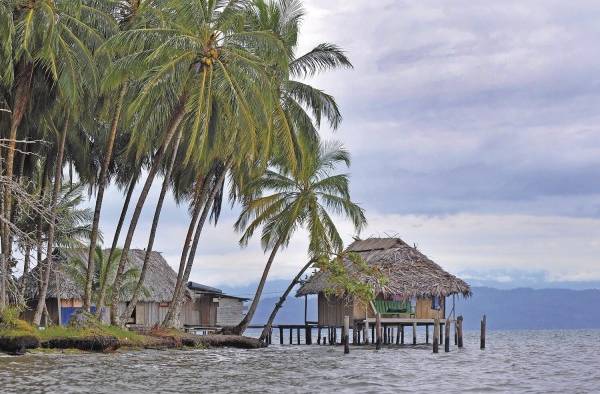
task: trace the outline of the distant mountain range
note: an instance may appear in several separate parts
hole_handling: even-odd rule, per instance
[[[557,329],[600,328],[600,290],[538,289],[523,288],[513,289],[500,289],[485,287],[473,287],[473,297],[465,300],[457,297],[456,302],[456,313],[463,315],[466,329],[478,329],[482,314],[487,314],[488,329]],[[304,298],[289,297],[277,318],[276,322],[285,324],[304,323]],[[273,291],[268,293],[260,303],[252,324],[261,324],[265,322],[278,298],[273,296]],[[308,298],[308,319],[313,321],[317,319],[316,298]],[[448,305],[451,309],[451,300]]]

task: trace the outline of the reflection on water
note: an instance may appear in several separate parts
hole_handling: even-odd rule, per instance
[[[37,354],[20,357],[0,356],[0,393],[44,392],[51,393],[94,392],[98,393],[201,392],[293,393],[300,392],[374,393],[426,391],[431,392],[596,392],[600,386],[600,330],[568,331],[522,331],[488,332],[487,350],[479,351],[477,333],[465,333],[465,349],[459,351],[452,345],[450,353],[431,354],[431,348],[425,346],[383,349],[379,351],[364,347],[352,347],[350,355],[344,355],[342,347],[274,345],[267,349],[254,350],[220,349],[216,350],[162,351],[145,351],[109,354]]]

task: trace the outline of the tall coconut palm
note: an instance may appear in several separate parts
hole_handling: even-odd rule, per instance
[[[82,0],[57,1],[51,0],[8,0],[0,9],[0,18],[7,23],[2,30],[3,35],[2,40],[10,40],[10,44],[5,44],[4,52],[12,56],[5,60],[7,66],[15,70],[3,72],[1,83],[12,86],[11,121],[8,135],[9,143],[6,154],[5,176],[13,177],[15,151],[17,140],[17,134],[31,101],[45,96],[32,96],[33,89],[34,73],[41,73],[52,82],[52,89],[59,92],[62,101],[72,106],[79,102],[86,89],[93,89],[96,82],[96,73],[92,53],[93,49],[102,43],[103,35],[92,26],[100,21],[105,29],[110,29],[106,24],[106,16]],[[5,193],[4,202],[5,215],[9,216],[12,208],[12,199],[9,193]],[[8,227],[5,226],[3,244],[5,253],[10,254]],[[9,45],[13,46],[10,52],[5,47]],[[7,17],[7,12],[11,12],[11,17]]]
[[[322,44],[310,53],[297,59],[294,54],[297,44],[299,22],[304,14],[300,2],[296,0],[269,1],[253,0],[245,10],[248,24],[258,31],[268,31],[278,37],[283,46],[283,50],[290,63],[290,68],[270,67],[268,71],[275,91],[275,100],[266,117],[268,126],[263,129],[262,146],[254,175],[259,177],[265,165],[273,155],[284,155],[289,167],[293,170],[301,153],[301,141],[314,141],[318,139],[317,129],[323,117],[327,118],[332,128],[336,129],[341,120],[341,115],[333,97],[307,84],[293,81],[291,77],[305,78],[312,75],[316,72],[339,67],[351,67],[351,63],[340,49],[332,45]],[[163,324],[167,326],[174,326],[182,298],[182,288],[189,278],[201,229],[205,222],[198,217],[204,217],[210,206],[192,208],[192,214],[181,258],[175,297]],[[240,171],[245,173],[249,167],[245,161],[232,175]],[[231,197],[236,200],[236,186],[232,185]],[[316,122],[316,127],[313,121],[308,113],[312,115]],[[268,54],[260,52],[267,60]],[[213,201],[209,198],[206,204]],[[233,146],[244,145],[240,143]]]
[[[166,14],[175,19],[167,22],[167,27],[156,29],[136,29],[119,34],[116,40],[131,52],[137,53],[150,67],[140,80],[140,93],[128,110],[142,123],[155,125],[168,124],[161,135],[152,137],[148,135],[156,129],[146,127],[136,128],[138,132],[133,134],[134,148],[145,151],[152,142],[157,140],[161,143],[155,154],[145,183],[132,216],[123,248],[125,254],[129,249],[145,199],[167,149],[181,122],[188,118],[191,125],[184,138],[186,148],[183,163],[187,163],[207,151],[213,125],[226,119],[237,123],[236,127],[247,132],[246,145],[256,147],[259,116],[265,112],[264,108],[272,97],[269,89],[258,90],[256,84],[264,81],[263,86],[270,86],[264,76],[265,62],[254,54],[255,48],[269,46],[273,48],[273,53],[277,54],[279,41],[266,32],[250,31],[247,25],[240,22],[243,1],[222,2],[209,0],[194,0],[185,2],[176,1],[168,2]],[[122,255],[114,285],[118,287],[125,260]],[[237,115],[212,118],[215,107],[223,113]],[[113,323],[118,324],[118,317],[113,316]],[[285,58],[280,63],[287,65]],[[118,301],[113,296],[113,304]],[[132,63],[130,58],[125,63]]]
[[[85,287],[84,308],[89,311],[91,304],[91,287],[95,270],[94,265],[94,254],[99,228],[99,224],[105,188],[108,182],[108,175],[109,167],[113,158],[113,152],[118,130],[120,123],[126,95],[129,89],[129,79],[127,73],[116,75],[112,74],[115,70],[107,67],[108,72],[104,79],[103,88],[106,100],[112,104],[114,98],[114,105],[108,105],[111,114],[110,127],[106,141],[102,164],[98,177],[97,190],[91,236],[88,252],[88,273]],[[113,11],[119,22],[120,29],[123,31],[138,28],[146,25],[155,23],[153,16],[157,13],[154,2],[147,0],[128,0],[117,3]],[[101,53],[100,59],[112,61],[110,46],[106,46]]]
[[[311,259],[343,251],[343,242],[328,210],[351,220],[356,230],[360,231],[366,223],[363,209],[350,200],[349,183],[347,174],[332,174],[339,163],[349,166],[351,160],[348,153],[339,143],[320,143],[314,149],[306,151],[298,169],[292,173],[285,165],[278,165],[275,170],[268,170],[264,176],[249,185],[249,197],[234,228],[244,233],[239,243],[246,245],[258,228],[262,226],[261,240],[264,250],[270,253],[253,300],[245,317],[233,331],[240,334],[244,332],[254,315],[270,270],[278,251],[288,245],[296,229],[303,227],[308,231],[309,241],[308,255]]]

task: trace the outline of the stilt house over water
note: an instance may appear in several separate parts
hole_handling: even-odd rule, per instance
[[[364,275],[361,279],[375,285],[376,299],[367,305],[362,302],[346,296],[326,295],[326,289],[336,290],[329,280],[329,274],[325,272],[317,272],[304,283],[297,292],[297,297],[314,294],[318,295],[318,326],[331,326],[338,327],[343,325],[344,316],[351,316],[351,325],[372,319],[379,313],[384,318],[405,318],[409,320],[444,318],[452,314],[453,303],[448,303],[449,297],[456,295],[467,297],[471,295],[470,287],[466,282],[447,272],[415,248],[410,246],[399,238],[372,238],[364,240],[356,240],[346,250],[359,254],[368,265],[377,266],[388,279],[383,287],[378,285],[374,279]],[[345,263],[349,270],[352,270],[352,263],[346,258]]]

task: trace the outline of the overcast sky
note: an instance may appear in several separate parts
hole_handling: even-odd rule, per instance
[[[302,34],[303,51],[323,41],[337,43],[346,50],[355,67],[321,76],[310,82],[338,98],[345,120],[333,137],[343,142],[353,155],[351,173],[353,197],[367,210],[369,225],[363,236],[393,234],[418,245],[419,249],[451,272],[472,280],[489,279],[510,284],[533,275],[547,282],[600,281],[600,55],[600,4],[595,1],[427,1],[382,0],[367,2],[352,0],[308,0]],[[257,240],[242,251],[232,230],[235,212],[226,212],[218,227],[205,230],[191,279],[211,285],[241,285],[258,280],[265,260]],[[170,200],[164,210],[155,246],[175,268],[186,230],[187,211]],[[306,260],[306,236],[301,231],[273,267],[272,279],[291,278]],[[102,227],[109,244],[123,197],[112,188],[102,216]],[[135,247],[144,248],[157,189],[153,193],[135,237]],[[346,240],[354,235],[348,223],[338,222]],[[332,133],[323,129],[323,135],[330,139]]]

